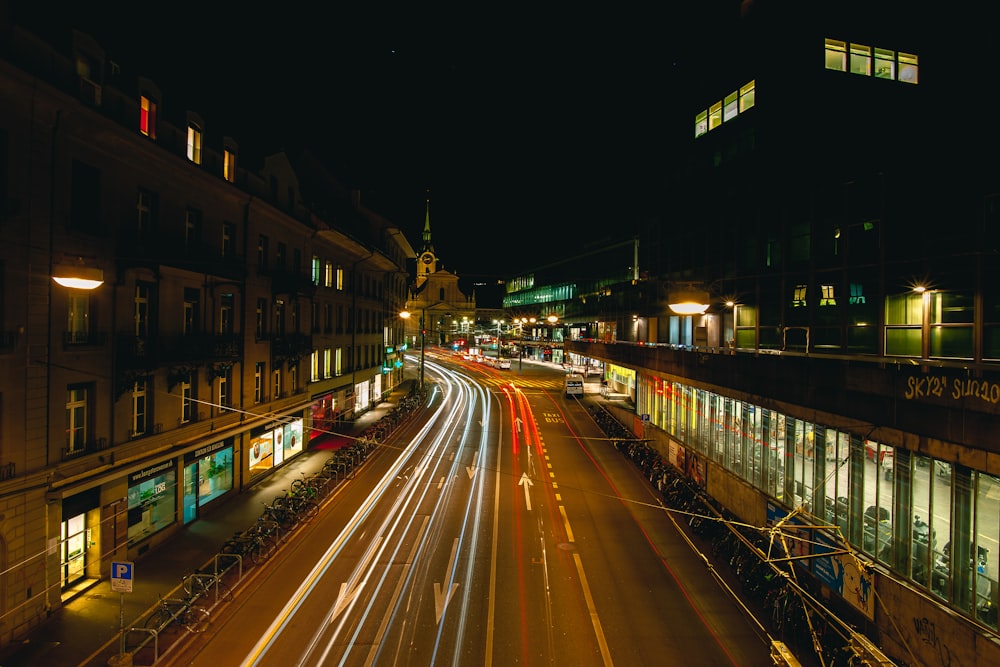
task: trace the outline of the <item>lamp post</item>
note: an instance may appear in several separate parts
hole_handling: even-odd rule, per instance
[[[421,339],[420,350],[419,387],[422,391],[424,387],[425,348],[425,308],[422,308],[419,322]],[[405,320],[411,318],[411,313],[405,310],[398,315]]]

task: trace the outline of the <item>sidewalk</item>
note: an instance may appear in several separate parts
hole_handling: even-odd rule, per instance
[[[294,458],[248,489],[232,492],[203,516],[172,538],[170,542],[135,562],[133,592],[122,594],[111,591],[109,579],[103,579],[64,604],[20,643],[6,647],[0,654],[0,667],[106,667],[118,653],[117,639],[122,622],[128,626],[156,602],[158,594],[175,598],[183,576],[209,563],[227,539],[251,526],[261,514],[263,505],[288,488],[293,479],[317,472],[332,454],[328,449],[310,449]],[[381,402],[360,416],[343,431],[347,435],[359,434],[393,408],[409,391],[414,381],[406,380],[386,395]]]

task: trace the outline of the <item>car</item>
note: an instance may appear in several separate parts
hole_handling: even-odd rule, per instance
[[[510,359],[503,358],[498,361],[497,366],[500,369],[511,369],[511,363]]]

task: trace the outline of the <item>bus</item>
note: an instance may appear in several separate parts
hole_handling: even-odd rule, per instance
[[[565,378],[565,391],[566,397],[575,396],[584,396],[584,379],[582,375],[574,373],[571,374],[567,374]]]

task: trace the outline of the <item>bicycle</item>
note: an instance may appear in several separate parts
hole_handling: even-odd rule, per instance
[[[187,600],[191,602],[203,598],[211,593],[215,593],[215,601],[231,601],[233,597],[232,590],[222,580],[222,576],[213,573],[197,570],[182,577],[182,586]]]
[[[147,618],[144,627],[150,630],[160,632],[176,621],[181,626],[192,633],[199,633],[204,631],[209,627],[210,613],[202,607],[193,604],[190,600],[170,599],[158,594],[158,605],[153,614]]]

